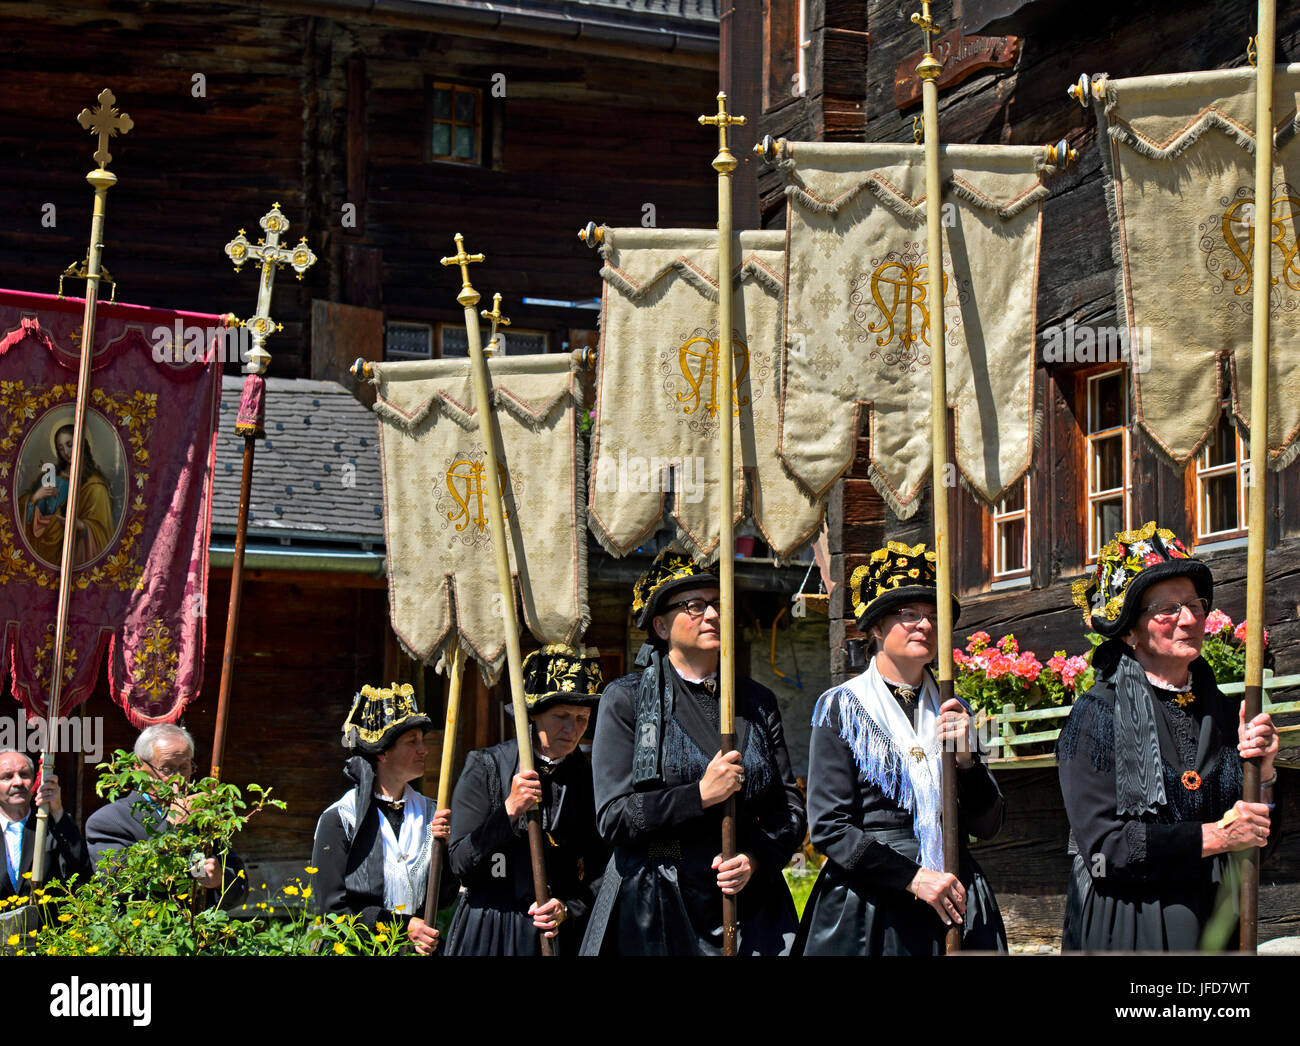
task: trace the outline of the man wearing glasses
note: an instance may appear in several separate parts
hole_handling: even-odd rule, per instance
[[[195,767],[193,738],[186,729],[170,724],[156,724],[145,729],[135,743],[134,752],[150,776],[161,782],[170,781],[177,795],[165,807],[153,790],[134,791],[93,813],[86,821],[86,838],[96,871],[103,875],[111,875],[115,854],[138,842],[154,838],[188,819],[189,811],[185,796]],[[243,862],[232,849],[222,857],[195,853],[191,873],[198,885],[208,891],[208,907],[218,904],[227,910],[241,903],[247,891]]]

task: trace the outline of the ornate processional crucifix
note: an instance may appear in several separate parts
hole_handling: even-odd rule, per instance
[[[271,332],[283,329],[269,316],[275,271],[286,264],[292,267],[299,278],[317,261],[304,236],[294,248],[280,247],[280,235],[288,231],[289,223],[275,202],[270,211],[259,222],[266,235],[254,245],[249,243],[243,229],[225,247],[225,252],[234,264],[237,274],[249,260],[261,266],[256,313],[242,324],[252,334],[253,346],[247,357],[245,382],[235,429],[245,440],[230,596],[210,776],[220,779],[233,676],[235,647],[242,596],[242,578],[250,501],[252,472],[256,440],[262,436],[265,385],[263,376],[272,358],[263,346]]]

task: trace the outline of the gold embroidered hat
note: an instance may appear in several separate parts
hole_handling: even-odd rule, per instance
[[[1140,612],[1143,594],[1153,583],[1175,577],[1189,577],[1198,595],[1211,602],[1213,597],[1213,577],[1207,565],[1192,556],[1172,531],[1158,527],[1154,520],[1137,530],[1120,532],[1100,550],[1095,571],[1088,577],[1074,581],[1072,588],[1073,601],[1084,613],[1085,622],[1104,638],[1123,636],[1131,630]]]
[[[936,604],[936,555],[922,543],[910,547],[903,543],[891,541],[872,553],[867,563],[855,569],[850,580],[850,596],[853,602],[853,611],[860,630],[866,632],[882,617],[904,605],[916,602]],[[953,623],[960,615],[960,603],[953,596]]]
[[[717,575],[699,566],[688,554],[669,546],[659,552],[647,570],[634,585],[632,610],[636,627],[648,631],[654,617],[661,613],[668,597],[680,591],[699,588],[718,588],[720,584]]]
[[[552,644],[530,653],[524,659],[522,667],[525,702],[530,715],[535,715],[556,704],[590,707],[598,704],[604,684],[597,648],[587,648],[578,650],[562,644]]]
[[[390,687],[378,688],[366,684],[356,696],[343,728],[343,744],[345,748],[375,755],[382,753],[392,746],[401,735],[412,729],[429,730],[433,725],[429,717],[420,712],[414,703],[414,690],[411,684],[394,684]]]

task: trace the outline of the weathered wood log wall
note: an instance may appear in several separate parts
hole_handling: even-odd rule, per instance
[[[157,3],[134,5],[88,0],[74,4],[0,1],[0,149],[6,157],[3,202],[9,225],[0,243],[0,284],[53,293],[59,272],[85,254],[92,197],[83,179],[95,144],[74,119],[108,85],[136,127],[110,146],[119,183],[109,196],[105,264],[120,281],[119,297],[142,304],[247,315],[256,297],[254,279],[234,274],[221,249],[241,226],[254,233],[258,219],[278,200],[291,223],[291,239],[305,234],[321,260],[300,283],[284,277],[277,284],[273,314],[285,327],[270,345],[275,376],[310,376],[312,298],[384,310],[387,319],[462,322],[454,274],[438,266],[458,230],[488,259],[474,277],[486,295],[498,290],[516,327],[550,330],[555,351],[571,329],[595,327],[595,312],[522,306],[523,296],[575,302],[600,295],[599,259],[576,239],[575,231],[590,218],[615,224],[709,226],[715,221],[714,139],[695,120],[714,106],[717,71],[454,35],[430,17],[428,31],[278,11],[276,5]],[[490,163],[482,167],[426,161],[428,86],[435,79],[483,87]]]

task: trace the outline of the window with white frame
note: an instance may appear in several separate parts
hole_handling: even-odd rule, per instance
[[[994,508],[992,515],[994,578],[999,580],[1027,575],[1030,568],[1028,476],[1016,484]]]
[[[388,321],[385,325],[385,360],[396,360],[428,359],[432,356],[433,328],[430,324],[401,321]]]
[[[1128,385],[1126,370],[1117,369],[1086,377],[1085,432],[1086,520],[1088,529],[1087,554],[1089,562],[1095,561],[1101,547],[1117,532],[1129,529],[1131,472]]]
[[[1231,413],[1230,402],[1225,401],[1218,421],[1208,441],[1196,459],[1196,521],[1198,541],[1230,539],[1245,534],[1248,518],[1248,494],[1245,479],[1249,465],[1249,451],[1236,426]]]

